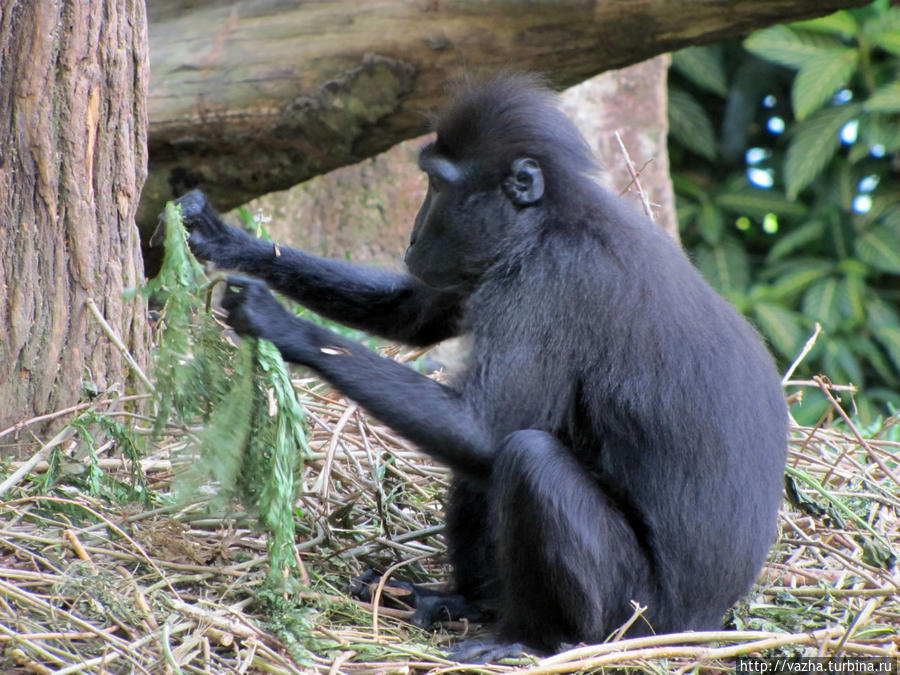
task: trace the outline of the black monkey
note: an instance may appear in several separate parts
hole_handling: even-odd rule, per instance
[[[436,140],[423,149],[418,162],[430,181],[405,257],[410,274],[389,274],[274,246],[224,224],[198,191],[181,198],[193,251],[200,257],[257,277],[328,318],[401,342],[422,346],[459,334],[471,334],[474,344],[468,366],[448,387],[287,312],[261,281],[232,277],[224,303],[236,331],[272,339],[287,360],[308,366],[454,472],[448,503],[446,535],[453,570],[454,594],[419,594],[418,622],[426,623],[443,613],[473,615],[496,610],[497,639],[460,645],[455,655],[463,659],[497,659],[525,648],[548,653],[567,643],[602,641],[633,614],[632,600],[648,608],[627,635],[720,628],[724,612],[754,583],[772,542],[781,495],[788,418],[778,375],[759,336],[738,313],[706,284],[674,242],[664,232],[588,178],[595,166],[586,142],[547,92],[526,76],[505,76],[467,89],[438,121]]]

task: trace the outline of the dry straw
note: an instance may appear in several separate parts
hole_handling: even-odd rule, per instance
[[[441,498],[449,476],[355,406],[313,380],[297,380],[296,385],[309,415],[311,457],[306,463],[296,553],[307,590],[296,604],[302,611],[306,635],[294,645],[257,610],[252,595],[266,577],[266,544],[244,513],[208,514],[203,503],[152,508],[114,504],[70,486],[43,494],[36,488],[48,464],[37,462],[9,488],[0,513],[0,671],[42,673],[296,673],[454,672],[460,668],[441,657],[441,648],[475,627],[451,623],[430,634],[405,624],[410,611],[382,608],[376,615],[345,597],[350,577],[369,568],[398,568],[396,575],[416,579],[444,579]],[[841,426],[793,427],[789,467],[802,509],[784,503],[780,539],[750,599],[736,611],[743,630],[660,636],[578,647],[547,659],[478,667],[483,672],[563,673],[626,665],[657,671],[692,671],[699,666],[729,667],[737,656],[765,652],[817,655],[897,656],[900,639],[900,578],[883,564],[887,546],[900,550],[900,499],[893,479],[900,443],[861,431],[845,420]],[[170,463],[185,435],[174,429],[142,463],[150,491],[164,498],[178,469]],[[128,481],[129,468],[113,449],[99,463],[105,476]],[[833,396],[834,416],[843,419],[843,410],[825,380],[813,383]],[[83,470],[83,462],[73,458],[64,471]],[[7,430],[0,443],[10,442],[15,433]],[[27,462],[13,462],[9,474]],[[150,422],[135,427],[149,433]]]

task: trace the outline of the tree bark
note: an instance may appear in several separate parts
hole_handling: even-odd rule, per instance
[[[73,404],[83,397],[86,382],[101,390],[128,387],[124,360],[86,306],[91,298],[139,363],[146,363],[148,339],[142,299],[126,300],[125,289],[138,285],[143,274],[135,216],[137,202],[146,174],[146,152],[148,57],[144,0],[4,0],[0,8],[0,327],[0,428]]]
[[[426,130],[428,114],[443,101],[449,81],[465,72],[491,72],[508,67],[545,73],[554,84],[567,87],[602,72],[688,45],[705,43],[774,23],[825,14],[838,8],[865,4],[868,0],[689,0],[667,0],[565,0],[525,3],[518,0],[331,0],[323,3],[297,0],[154,0],[149,9],[153,82],[150,95],[150,171],[139,218],[142,223],[153,222],[166,199],[201,185],[223,209],[376,154]]]

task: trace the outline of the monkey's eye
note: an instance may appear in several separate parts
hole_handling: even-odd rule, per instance
[[[437,175],[433,174],[429,174],[429,186],[432,191],[438,193],[442,191],[447,185],[447,182],[441,177]]]

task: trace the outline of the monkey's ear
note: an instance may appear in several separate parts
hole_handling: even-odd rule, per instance
[[[544,181],[542,172],[538,162],[531,158],[520,158],[513,161],[510,168],[510,175],[503,181],[503,188],[508,198],[515,204],[520,207],[532,205],[542,198],[544,191]]]

